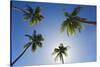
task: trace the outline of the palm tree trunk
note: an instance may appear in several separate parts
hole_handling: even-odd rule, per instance
[[[10,64],[11,66],[11,67],[23,56],[26,51],[30,46],[30,45],[26,48],[25,49],[14,61]]]
[[[62,58],[62,64],[64,64],[63,54],[62,56],[61,54]]]
[[[12,5],[13,8],[20,12],[28,13],[28,12],[20,8],[13,6]]]
[[[94,21],[83,21],[85,22],[81,22],[84,23],[91,24],[96,26],[96,22]]]

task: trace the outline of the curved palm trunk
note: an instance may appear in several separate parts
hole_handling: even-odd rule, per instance
[[[23,56],[26,51],[30,46],[30,45],[18,56],[10,65],[12,66]]]
[[[94,21],[83,21],[85,22],[81,22],[84,23],[91,24],[96,26],[96,22]]]

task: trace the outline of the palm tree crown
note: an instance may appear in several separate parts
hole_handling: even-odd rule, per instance
[[[64,31],[66,31],[68,35],[72,35],[76,33],[78,30],[80,32],[82,28],[82,23],[84,23],[96,25],[96,22],[91,21],[87,21],[87,19],[86,18],[82,18],[78,16],[79,13],[82,7],[77,7],[71,12],[73,13],[64,12],[64,15],[66,18],[62,24],[61,29],[62,33]]]
[[[64,65],[64,55],[67,56],[68,56],[67,51],[69,47],[70,46],[64,47],[62,43],[61,42],[60,46],[57,47],[59,48],[55,48],[52,54],[55,55],[56,53],[55,62],[59,57],[60,59]]]
[[[24,44],[24,48],[26,48],[31,45],[32,47],[32,51],[34,52],[37,48],[38,47],[42,48],[40,47],[42,47],[42,42],[44,39],[41,34],[36,34],[36,31],[34,31],[32,36],[27,34],[24,36],[27,36],[29,38],[29,42],[25,45]]]
[[[42,46],[42,41],[44,41],[44,39],[41,34],[37,34],[35,30],[33,33],[33,35],[27,35],[29,34],[24,35],[27,36],[29,38],[29,42],[25,45],[24,46],[24,50],[12,63],[11,61],[11,66],[12,66],[23,56],[27,49],[31,46],[32,48],[32,50],[34,53],[38,46],[39,47],[41,48]]]
[[[31,6],[27,5],[27,8],[25,9],[21,9],[17,7],[13,6],[13,8],[17,9],[19,11],[23,12],[24,18],[24,19],[28,21],[30,25],[38,24],[40,22],[40,20],[41,22],[44,17],[41,13],[41,9],[38,5],[37,7],[33,9]]]

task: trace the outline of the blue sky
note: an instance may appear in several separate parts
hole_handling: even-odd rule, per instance
[[[41,33],[45,39],[43,43],[43,47],[36,50],[33,54],[30,47],[26,52],[15,64],[15,66],[28,66],[32,65],[49,64],[57,64],[61,63],[60,61],[56,62],[54,60],[54,56],[51,55],[55,47],[59,46],[60,43],[63,43],[65,47],[66,46],[70,46],[71,47],[68,52],[68,57],[64,57],[65,61],[65,63],[76,63],[83,62],[96,61],[96,26],[91,25],[87,24],[83,24],[83,28],[81,32],[76,34],[77,35],[68,37],[66,32],[62,33],[60,32],[60,28],[62,23],[65,18],[63,9],[64,9],[69,12],[73,11],[74,8],[78,6],[79,5],[69,4],[57,4],[45,3],[31,2],[13,1],[12,4],[17,7],[24,9],[26,7],[26,3],[27,4],[33,7],[33,8],[37,6],[41,6],[42,12],[45,18],[41,21],[41,23],[37,25],[31,26],[25,21],[23,19],[23,15],[22,13],[17,11],[13,9],[12,10],[12,49],[11,47],[12,53],[12,60],[16,59],[16,57],[18,57],[20,53],[24,50],[23,46],[28,42],[28,38],[24,36],[26,35],[24,34],[32,34],[33,30],[35,30],[38,32],[36,33]],[[80,13],[79,12],[79,16],[86,18],[89,20],[94,21],[96,21],[96,8],[95,6],[81,5],[83,7]]]

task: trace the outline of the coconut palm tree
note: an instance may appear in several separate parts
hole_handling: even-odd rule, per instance
[[[64,13],[65,18],[66,17],[61,26],[61,30],[62,32],[66,31],[68,35],[72,35],[76,33],[78,30],[80,32],[82,28],[82,23],[88,24],[92,24],[92,25],[96,26],[96,22],[94,21],[89,21],[85,18],[82,18],[78,16],[79,13],[82,7],[79,6],[75,8],[71,13],[65,12]]]
[[[40,20],[41,22],[44,17],[41,13],[41,9],[38,5],[37,7],[33,9],[31,6],[27,5],[27,8],[26,9],[22,9],[14,6],[11,6],[18,11],[23,13],[24,17],[24,19],[28,21],[30,25],[32,25],[40,23]]]
[[[25,36],[29,38],[29,42],[25,45],[24,46],[24,51],[11,63],[11,66],[13,66],[24,54],[29,47],[31,47],[32,51],[35,52],[38,47],[41,48],[42,46],[42,42],[44,39],[42,35],[40,34],[36,34],[36,30],[35,32],[34,30],[33,35],[30,35],[26,34]]]
[[[57,47],[59,48],[55,48],[52,54],[55,55],[56,53],[55,62],[59,57],[61,62],[62,60],[62,64],[64,64],[64,55],[67,56],[69,55],[67,53],[69,46],[66,47],[65,48],[61,42],[60,46]]]

